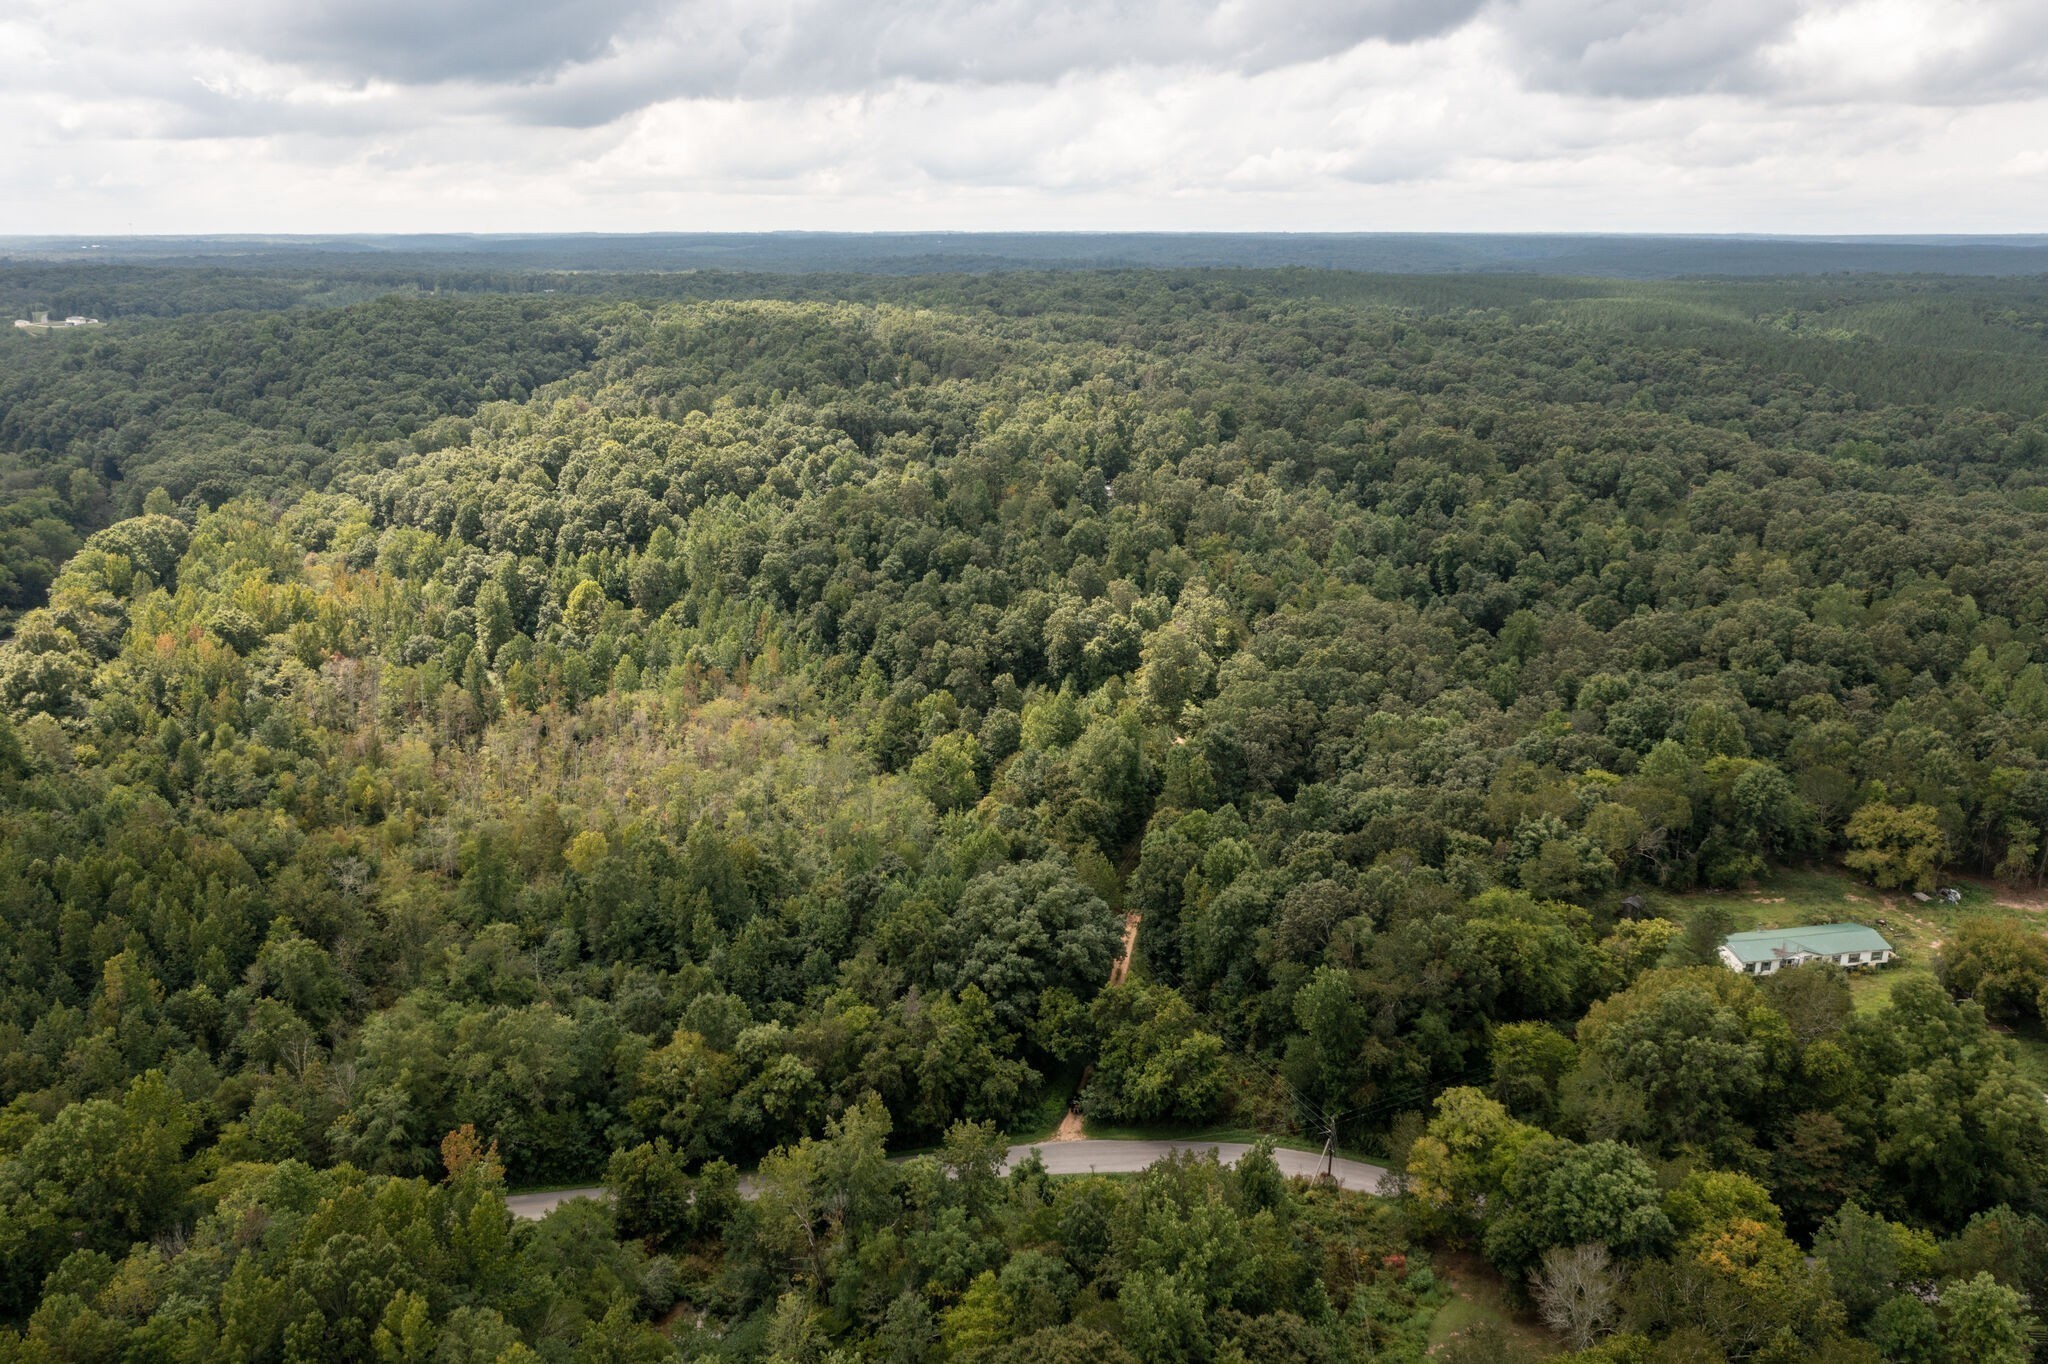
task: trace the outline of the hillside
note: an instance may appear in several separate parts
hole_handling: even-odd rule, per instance
[[[1959,877],[2036,888],[2048,851],[2048,283],[1920,275],[1693,282],[1188,270],[885,277],[591,276],[548,294],[484,260],[463,289],[128,265],[106,329],[0,343],[0,1358],[583,1359],[1419,1359],[1452,1277],[1486,1261],[1509,1296],[1597,1242],[1630,1359],[1977,1358],[2048,1284],[2048,1118],[2035,1075],[2048,948],[2027,908],[1944,917],[1882,990],[1820,966],[1757,983],[1712,965],[1728,893],[1795,869],[1844,868],[1874,904]],[[1010,1135],[1046,1132],[1072,1099],[1097,1130],[1265,1132],[1384,1156],[1408,1175],[1398,1200],[1288,1186],[1269,1159],[1070,1180],[995,1170]],[[616,1197],[513,1228],[503,1189],[604,1180]],[[62,300],[90,290],[29,265],[0,269],[6,291]],[[1140,921],[1130,979],[1110,987],[1128,913]]]

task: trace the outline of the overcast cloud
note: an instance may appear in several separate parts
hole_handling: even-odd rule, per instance
[[[0,232],[880,229],[1567,230],[1875,232],[2048,230],[2048,0],[986,0],[528,0],[5,0],[0,5],[0,127]]]

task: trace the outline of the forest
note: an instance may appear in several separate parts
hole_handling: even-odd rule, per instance
[[[1875,905],[1962,884],[1973,907],[2040,892],[2048,846],[2048,279],[1881,274],[1658,281],[1196,269],[915,275],[554,274],[463,257],[439,267],[0,264],[0,298],[108,316],[90,333],[0,336],[0,1364],[55,1361],[1083,1361],[2023,1362],[2048,1336],[2048,943],[2037,913],[1966,913],[1899,967],[1736,975],[1715,949],[1776,876],[1822,873]],[[1047,1138],[1072,1103],[1090,1134],[1260,1137],[1237,1166],[1185,1155],[1130,1175],[1059,1176],[1006,1150]],[[1273,1152],[1326,1141],[1391,1171],[1380,1196],[1285,1178]],[[610,1194],[514,1220],[508,1191],[599,1184]]]

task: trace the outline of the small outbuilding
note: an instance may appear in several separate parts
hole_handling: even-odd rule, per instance
[[[1894,959],[1893,946],[1873,928],[1854,922],[1744,932],[1730,935],[1719,948],[1719,957],[1729,969],[1748,975],[1770,975],[1783,968],[1815,961],[1828,961],[1851,968],[1884,964]]]

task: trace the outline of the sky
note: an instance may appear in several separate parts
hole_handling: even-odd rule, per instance
[[[0,233],[891,230],[1618,231],[1840,233],[2048,231],[2048,0],[796,0],[0,0]]]

